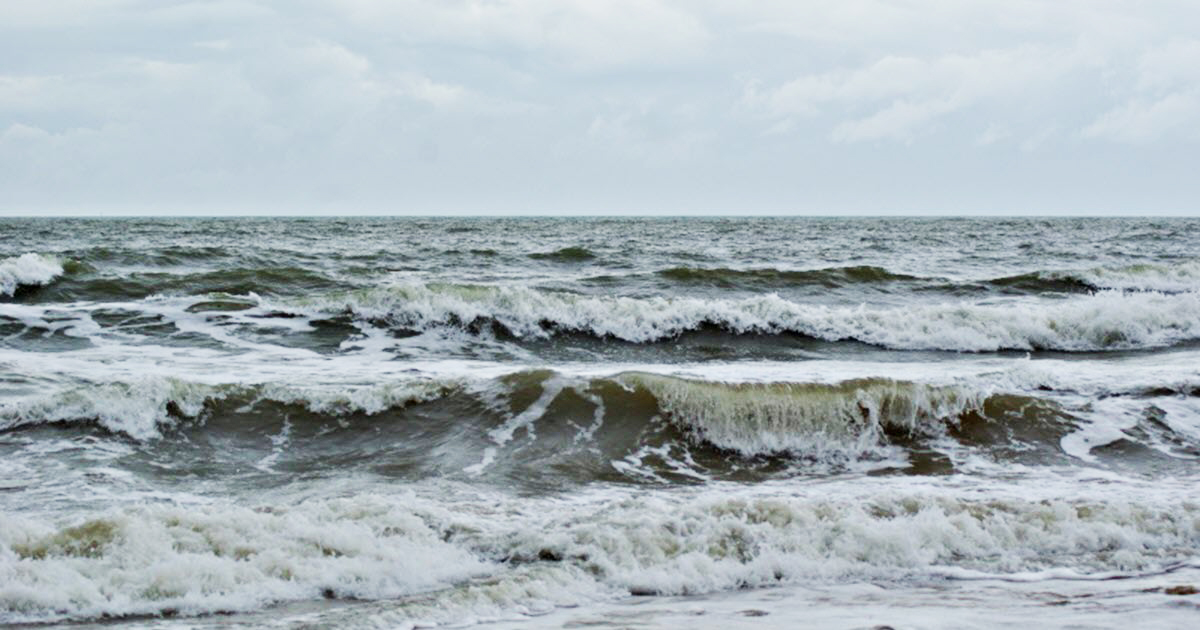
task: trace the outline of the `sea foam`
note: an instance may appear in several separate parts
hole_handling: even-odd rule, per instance
[[[333,597],[370,599],[393,598],[438,588],[488,572],[487,565],[466,550],[447,544],[402,502],[360,497],[270,507],[149,505],[95,514],[83,521],[59,524],[13,515],[0,515],[0,622],[173,613],[190,615],[223,611],[253,610],[279,601]]]
[[[1169,265],[1147,263],[1113,267],[1098,267],[1082,271],[1070,272],[1050,272],[1042,275],[1054,277],[1067,277],[1076,279],[1096,288],[1169,292],[1200,291],[1200,261],[1183,261],[1178,263]]]
[[[1027,575],[1040,571],[1115,574],[1154,570],[1192,559],[1200,537],[1197,507],[1160,488],[1134,499],[1104,495],[1106,488],[1057,488],[1072,495],[1013,497],[997,491],[966,499],[935,488],[913,489],[901,479],[846,488],[762,490],[733,498],[719,491],[618,493],[604,489],[571,499],[489,496],[472,500],[359,492],[355,496],[245,507],[221,503],[198,505],[147,505],[94,513],[65,521],[27,515],[0,514],[0,622],[44,621],[162,613],[195,614],[256,609],[281,601],[321,598],[388,599],[420,594],[391,606],[393,624],[461,620],[505,612],[539,610],[631,594],[699,594],[789,583],[845,583],[936,574]]]

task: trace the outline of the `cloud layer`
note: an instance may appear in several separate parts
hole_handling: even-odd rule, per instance
[[[1050,0],[841,0],[738,2],[711,0],[339,0],[257,1],[51,0],[0,4],[0,213],[556,213],[1116,213],[1195,214],[1200,184],[1192,172],[1200,145],[1200,5],[1190,1]]]

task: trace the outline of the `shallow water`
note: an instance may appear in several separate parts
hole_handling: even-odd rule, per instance
[[[1035,623],[1117,628],[1151,613],[1160,627],[1187,627],[1200,599],[1163,590],[1198,582],[1200,530],[1200,239],[1200,221],[1141,219],[9,219],[0,222],[0,622],[136,623],[149,626],[498,624],[499,628],[629,624],[659,627],[813,623],[814,627],[1002,627]]]

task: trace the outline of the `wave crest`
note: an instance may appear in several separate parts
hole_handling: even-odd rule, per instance
[[[200,418],[210,404],[230,399],[242,401],[249,407],[262,401],[301,406],[312,413],[335,416],[356,413],[373,414],[442,397],[453,391],[458,384],[424,379],[355,387],[303,387],[273,383],[263,384],[205,384],[173,378],[146,378],[131,382],[115,382],[75,387],[48,394],[32,396],[0,404],[0,430],[9,430],[31,425],[80,421],[94,422],[106,430],[140,440],[159,439],[163,428],[173,426],[182,418]]]
[[[62,265],[56,258],[36,253],[27,253],[20,256],[7,258],[0,260],[0,294],[13,296],[21,286],[40,286],[48,284],[63,274],[64,270]]]

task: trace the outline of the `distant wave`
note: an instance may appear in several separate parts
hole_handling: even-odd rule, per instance
[[[35,253],[27,253],[20,256],[7,258],[0,260],[0,294],[13,296],[21,286],[42,286],[50,283],[64,273],[63,265],[54,257]]]
[[[700,284],[724,288],[778,288],[812,286],[831,288],[860,285],[925,282],[938,284],[945,288],[980,288],[988,286],[1028,293],[1055,292],[1075,293],[1109,289],[1173,293],[1200,290],[1200,262],[1182,262],[1174,265],[1142,264],[1074,270],[1041,270],[986,280],[953,282],[942,278],[918,276],[890,271],[882,267],[866,265],[804,270],[792,270],[769,268],[739,269],[680,266],[659,270],[656,275],[680,284]]]
[[[878,266],[855,266],[808,270],[782,270],[770,268],[749,269],[703,268],[681,266],[657,271],[658,275],[676,282],[694,284],[707,284],[720,287],[734,287],[744,285],[781,287],[815,285],[833,288],[847,285],[913,281],[923,279],[915,276],[892,272]]]
[[[1165,294],[1156,292],[1129,293],[1109,290],[1057,300],[931,303],[905,307],[827,306],[793,302],[774,294],[735,299],[588,296],[516,286],[411,284],[374,288],[282,302],[269,302],[264,305],[284,313],[316,316],[343,313],[401,329],[421,331],[446,325],[475,331],[492,327],[519,338],[547,338],[557,334],[581,334],[640,343],[656,342],[706,327],[715,327],[732,334],[797,334],[828,341],[851,340],[893,349],[973,351],[1026,350],[1098,351],[1163,347],[1200,339],[1200,293]]]
[[[138,299],[154,295],[199,295],[211,293],[238,294],[291,295],[346,287],[345,283],[320,272],[299,267],[260,266],[247,268],[233,267],[216,270],[198,270],[187,272],[166,272],[150,270],[131,271],[116,277],[91,273],[83,276],[73,274],[56,289],[54,298],[58,300],[91,300],[100,301]]]

